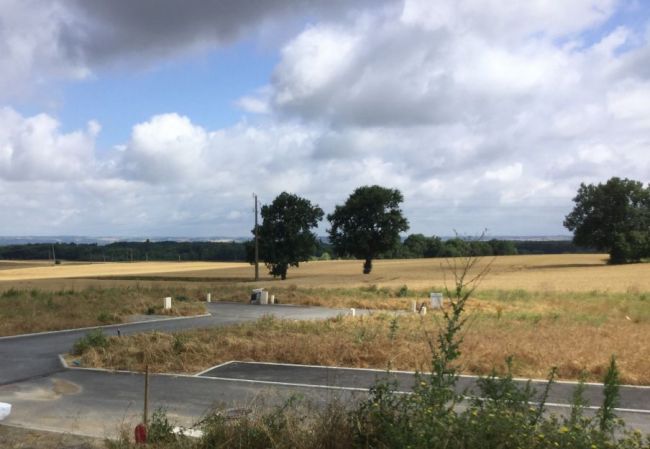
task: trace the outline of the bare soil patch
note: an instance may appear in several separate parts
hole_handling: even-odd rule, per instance
[[[34,430],[0,425],[0,446],[4,449],[98,449],[106,447],[103,440],[75,435]]]

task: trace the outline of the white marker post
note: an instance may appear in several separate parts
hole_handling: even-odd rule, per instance
[[[206,302],[211,303],[211,293],[207,293],[206,298]]]
[[[170,297],[165,297],[164,300],[164,310],[171,310],[172,306],[172,298]]]
[[[2,402],[0,402],[0,421],[1,421],[8,417],[11,412],[11,404]]]
[[[350,308],[350,312],[352,317],[355,317],[356,316],[356,312],[355,308]]]

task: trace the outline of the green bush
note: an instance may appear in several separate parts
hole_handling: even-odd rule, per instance
[[[163,443],[170,443],[176,441],[176,435],[173,431],[173,425],[168,421],[166,410],[162,408],[159,408],[153,412],[148,424],[147,441],[150,443],[158,444]]]
[[[402,285],[398,290],[396,296],[399,297],[407,297],[409,296],[409,292],[408,287],[407,285]]]
[[[96,329],[89,332],[74,343],[72,353],[75,355],[81,355],[87,350],[92,347],[97,348],[104,348],[108,346],[108,339],[101,329]]]

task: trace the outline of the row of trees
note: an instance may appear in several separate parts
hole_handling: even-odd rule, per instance
[[[493,240],[487,242],[466,240],[459,238],[443,241],[438,237],[427,237],[421,234],[412,234],[401,243],[400,234],[410,227],[400,208],[404,198],[399,191],[374,185],[359,187],[350,195],[344,204],[336,206],[334,212],[326,216],[331,225],[328,231],[330,248],[337,257],[352,257],[363,260],[363,274],[371,273],[373,259],[379,258],[453,257],[467,254],[482,255],[500,255],[517,254],[513,242]],[[316,234],[312,231],[324,217],[323,209],[308,200],[284,191],[268,205],[264,205],[261,210],[262,223],[257,230],[260,254],[269,269],[270,274],[286,279],[288,269],[310,259],[319,244]],[[252,261],[252,249],[248,260]]]
[[[458,238],[443,242],[440,238],[415,234],[410,236],[401,244],[400,233],[408,231],[409,225],[400,208],[403,198],[400,191],[375,185],[356,188],[343,205],[337,205],[333,213],[326,215],[330,225],[328,232],[331,247],[337,257],[352,257],[363,260],[363,274],[371,273],[373,259],[380,257],[452,257],[462,255],[504,255],[517,253],[514,243],[505,241],[470,241]],[[576,197],[574,210],[565,218],[564,225],[574,233],[573,244],[609,252],[611,263],[637,262],[650,256],[650,186],[646,187],[640,182],[626,179],[612,178],[604,184],[592,185],[581,184]],[[283,192],[271,204],[262,207],[262,225],[258,227],[261,255],[272,275],[285,279],[288,268],[309,259],[318,246],[317,236],[312,231],[324,217],[323,209],[296,195]]]
[[[376,185],[360,187],[354,191],[343,205],[337,205],[334,212],[326,216],[331,225],[328,231],[330,244],[337,256],[350,256],[364,260],[364,274],[370,273],[372,269],[372,260],[379,255],[395,248],[400,242],[399,234],[408,230],[408,223],[399,206],[404,200],[399,190],[384,188]],[[288,268],[292,266],[298,267],[300,262],[308,260],[315,251],[318,244],[317,235],[311,230],[317,227],[324,215],[323,209],[306,199],[283,191],[272,203],[261,208],[262,224],[258,226],[259,245],[260,255],[269,269],[270,274],[286,279]]]

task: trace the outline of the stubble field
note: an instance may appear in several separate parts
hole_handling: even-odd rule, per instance
[[[593,291],[621,292],[632,291],[650,291],[650,264],[636,264],[612,266],[606,264],[607,254],[568,254],[560,255],[505,256],[484,259],[491,262],[490,272],[482,284],[482,288],[506,290],[521,289],[533,292],[558,291],[584,292]],[[24,268],[5,267],[15,262],[0,261],[0,289],[25,285],[36,285],[47,288],[50,284],[58,288],[75,284],[80,286],[101,285],[105,281],[126,283],[152,281],[156,282],[197,283],[245,283],[250,286],[254,268],[245,263],[199,262],[152,262],[73,264],[28,266]],[[321,261],[304,263],[298,268],[290,268],[287,281],[275,280],[267,275],[263,264],[260,268],[261,280],[258,284],[268,287],[292,285],[303,288],[353,288],[374,285],[378,287],[399,287],[406,284],[410,289],[421,289],[444,285],[449,279],[450,272],[445,259],[410,259],[406,260],[374,260],[373,271],[369,276],[361,274],[362,262],[354,260]]]

